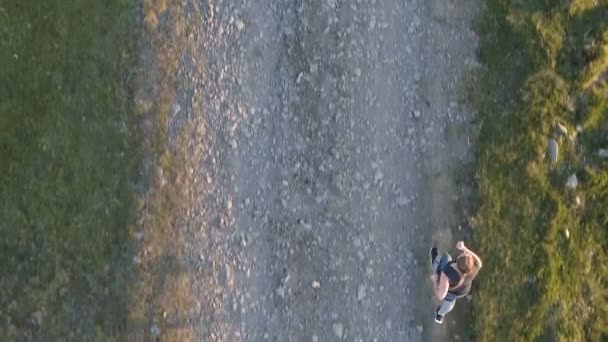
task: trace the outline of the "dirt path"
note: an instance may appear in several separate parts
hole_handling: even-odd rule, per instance
[[[137,337],[163,336],[164,340],[279,341],[402,341],[439,340],[447,334],[453,322],[437,328],[432,321],[426,251],[432,238],[447,246],[459,217],[454,199],[461,192],[451,176],[457,163],[468,158],[468,118],[457,98],[458,83],[474,50],[473,36],[468,27],[470,0],[396,1],[391,0],[209,1],[190,0],[167,6],[164,19],[169,38],[181,43],[175,87],[175,96],[168,125],[168,144],[184,157],[176,169],[183,215],[174,222],[172,251],[181,266],[181,286],[163,286],[164,297],[145,318],[153,328]]]

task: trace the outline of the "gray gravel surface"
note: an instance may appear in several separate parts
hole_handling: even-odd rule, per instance
[[[445,337],[446,331],[425,329],[432,321],[428,278],[417,276],[426,270],[426,247],[432,239],[449,242],[449,228],[457,217],[451,195],[456,192],[450,177],[453,164],[469,158],[468,121],[471,117],[457,95],[462,74],[474,64],[474,35],[469,29],[472,1],[432,0],[376,0],[212,1],[184,0],[170,17],[188,38],[176,76],[176,102],[172,108],[168,131],[169,144],[176,146],[182,140],[187,153],[183,176],[190,179],[185,198],[186,215],[177,228],[184,237],[183,247],[194,300],[188,322],[194,341],[414,341]]]

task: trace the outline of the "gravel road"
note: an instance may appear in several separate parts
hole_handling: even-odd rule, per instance
[[[329,0],[259,1],[186,0],[168,5],[160,23],[166,47],[179,40],[184,44],[175,76],[175,97],[167,129],[168,144],[185,155],[178,168],[185,215],[177,219],[171,249],[179,256],[187,282],[185,287],[164,287],[165,297],[189,294],[187,304],[160,311],[162,316],[152,318],[143,335],[168,340],[222,341],[411,341],[452,339],[453,320],[438,328],[432,320],[426,251],[432,240],[447,246],[462,214],[457,203],[464,190],[454,180],[454,168],[470,158],[471,115],[458,97],[462,76],[474,63],[475,36],[470,29],[473,0]]]

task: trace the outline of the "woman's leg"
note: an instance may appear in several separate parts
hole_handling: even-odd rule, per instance
[[[438,315],[443,316],[450,312],[454,307],[455,305],[456,300],[444,300],[439,308],[438,307],[437,313]]]
[[[438,274],[439,274],[441,269],[450,261],[451,261],[451,257],[449,254],[445,253],[445,254],[436,257],[432,264],[433,268],[433,271]]]
[[[439,256],[437,256],[432,262],[432,269],[434,273],[438,273],[437,272],[440,262],[441,257]]]

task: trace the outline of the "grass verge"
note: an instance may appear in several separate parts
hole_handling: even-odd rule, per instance
[[[476,27],[480,35],[479,59],[482,64],[473,77],[470,96],[479,113],[481,124],[477,147],[476,181],[478,185],[479,203],[475,239],[476,247],[484,257],[485,266],[477,281],[472,336],[479,341],[594,341],[608,340],[608,185],[608,161],[597,156],[598,148],[608,148],[608,89],[605,74],[608,58],[608,2],[591,0],[549,1],[483,0],[484,8]],[[550,166],[547,150],[549,137],[559,139],[559,162]],[[566,180],[574,173],[580,182],[575,190],[566,189]],[[568,135],[559,138],[555,128],[558,121],[568,128]]]
[[[189,267],[186,231],[184,219],[188,216],[189,199],[188,190],[192,187],[186,170],[192,170],[192,164],[198,160],[187,147],[193,132],[188,123],[173,137],[169,132],[171,118],[177,114],[175,109],[180,97],[178,86],[179,69],[185,53],[192,43],[190,31],[198,29],[198,25],[190,25],[186,18],[200,23],[202,19],[196,17],[194,12],[183,13],[187,4],[169,0],[143,0],[144,29],[142,35],[142,50],[144,69],[138,74],[136,103],[138,111],[143,117],[143,135],[144,164],[149,167],[149,182],[139,208],[137,229],[142,233],[138,245],[135,272],[137,280],[131,288],[128,324],[129,328],[120,338],[126,341],[158,340],[167,341],[196,341],[195,329],[191,323],[195,306],[205,299],[192,296],[192,273]]]
[[[132,220],[134,184],[140,159],[135,115],[129,81],[138,58],[135,46],[138,30],[131,1],[117,0],[85,2],[72,0],[34,2],[9,0],[0,2],[0,142],[0,265],[3,275],[0,279],[0,335],[9,340],[103,340],[115,338],[123,327],[127,314],[125,292],[131,272],[131,252],[129,248],[129,226]]]

